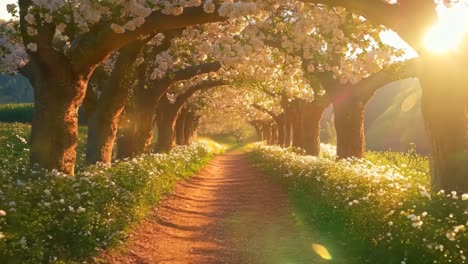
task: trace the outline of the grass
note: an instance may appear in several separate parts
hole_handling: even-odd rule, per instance
[[[59,173],[28,169],[27,159],[29,151],[27,141],[30,126],[22,124],[8,124],[0,123],[0,145],[6,146],[0,149],[0,258],[3,263],[81,263],[94,255],[101,249],[111,247],[126,238],[126,234],[133,224],[143,217],[153,206],[170,192],[177,181],[191,176],[207,162],[213,154],[224,150],[213,141],[197,142],[189,146],[179,146],[167,154],[151,154],[117,162],[110,167],[81,165],[75,177],[66,176]],[[78,153],[79,162],[82,162],[85,139],[85,133],[80,133]]]
[[[12,123],[16,122],[21,123],[31,123],[33,114],[33,104],[29,103],[24,103],[22,104],[1,104],[0,107],[0,122]]]
[[[215,141],[222,145],[227,151],[242,150],[248,147],[248,146],[252,144],[248,141],[237,142],[237,140],[235,136],[228,134],[221,134],[217,135],[201,136],[200,139],[206,139]]]
[[[288,191],[295,213],[296,220],[315,234],[320,243],[330,249],[335,263],[466,263],[465,251],[468,247],[468,233],[465,228],[468,223],[468,195],[448,191],[434,192],[430,191],[428,158],[413,153],[373,152],[367,153],[366,158],[361,160],[350,159],[336,162],[332,146],[322,145],[323,152],[321,157],[304,156],[287,149],[259,145],[255,148],[252,155],[253,162],[271,177],[283,184]]]
[[[27,124],[31,123],[33,118],[34,104],[32,103],[19,103],[15,104],[0,104],[0,122],[7,123],[22,123]],[[85,125],[86,121],[85,114],[80,107],[78,119],[80,125]]]

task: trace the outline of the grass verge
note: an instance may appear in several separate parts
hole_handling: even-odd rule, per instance
[[[419,156],[414,153],[383,153],[371,152],[367,154],[365,159],[358,160],[354,159],[335,161],[334,148],[323,144],[321,157],[304,156],[284,148],[258,145],[252,152],[252,161],[271,177],[287,187],[291,202],[295,210],[296,220],[315,233],[318,229],[317,239],[331,251],[336,263],[465,263],[468,246],[468,233],[466,229],[468,222],[468,195],[448,191],[432,192],[429,188],[428,158]]]
[[[100,165],[84,167],[73,178],[53,171],[30,170],[27,163],[28,150],[27,137],[29,126],[18,124],[0,124],[0,144],[6,147],[1,149],[0,170],[0,257],[1,263],[72,263],[84,261],[101,249],[111,247],[126,237],[127,232],[132,224],[144,217],[150,209],[171,191],[178,180],[188,178],[208,162],[211,156],[221,151],[221,147],[212,141],[195,143],[189,146],[179,146],[167,154],[151,154],[117,162],[110,167]]]

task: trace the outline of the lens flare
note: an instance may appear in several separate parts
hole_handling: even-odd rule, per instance
[[[465,5],[460,3],[461,4],[454,5],[450,7],[446,7],[445,5],[439,5],[437,9],[438,17],[438,22],[431,28],[427,31],[424,41],[425,46],[427,50],[436,53],[442,53],[456,50],[462,42],[468,28],[468,9]]]
[[[333,259],[332,258],[332,257],[328,250],[325,246],[319,244],[313,243],[312,245],[312,249],[321,257],[324,259],[329,260]]]

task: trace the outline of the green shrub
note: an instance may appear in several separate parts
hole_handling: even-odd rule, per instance
[[[197,142],[189,146],[181,146],[166,154],[157,154],[143,155],[137,158],[117,162],[110,167],[99,165],[83,168],[74,177],[66,176],[55,171],[49,172],[38,170],[30,170],[27,165],[27,135],[29,126],[17,124],[0,124],[0,144],[7,147],[1,149],[0,170],[0,259],[2,263],[69,263],[81,261],[96,253],[99,249],[109,247],[124,238],[131,224],[145,215],[154,204],[171,191],[176,181],[188,177],[205,164],[211,155],[220,149],[212,143]]]
[[[382,153],[372,152],[367,154],[366,159],[352,159],[337,161],[331,155],[333,147],[324,145],[325,151],[321,157],[316,157],[299,155],[287,149],[260,145],[255,148],[253,157],[256,164],[277,179],[287,187],[300,220],[312,228],[321,230],[325,246],[329,244],[331,248],[337,248],[335,254],[342,255],[347,259],[344,263],[466,263],[466,251],[468,247],[468,195],[448,191],[430,192],[428,159],[413,153]]]

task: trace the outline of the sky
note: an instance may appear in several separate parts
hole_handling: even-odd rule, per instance
[[[0,0],[0,18],[3,19],[8,19],[12,17],[8,14],[8,13],[6,9],[6,5],[8,4],[15,3],[18,1],[16,0]]]

